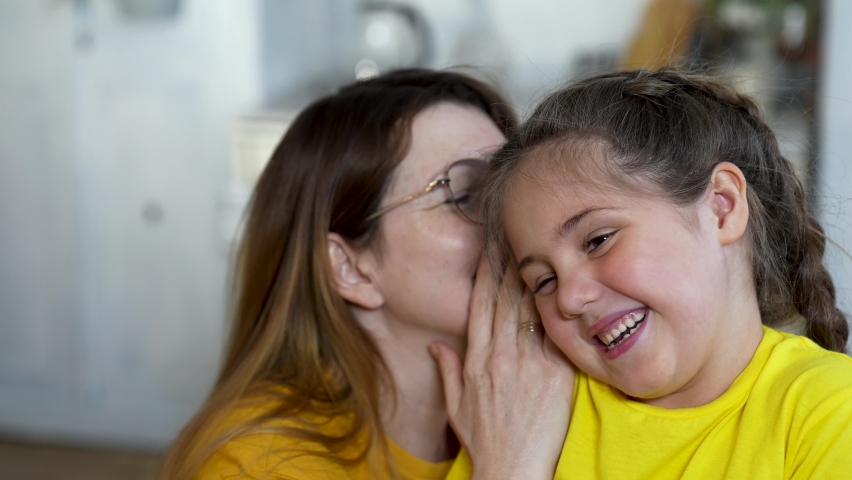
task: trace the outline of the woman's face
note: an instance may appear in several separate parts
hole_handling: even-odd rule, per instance
[[[385,301],[383,308],[391,338],[430,341],[441,340],[459,347],[465,335],[469,300],[481,251],[481,229],[463,217],[452,202],[448,189],[442,186],[382,215],[380,253],[375,279]],[[387,204],[423,189],[429,182],[443,177],[449,165],[458,160],[468,158],[485,159],[505,141],[503,134],[486,114],[473,107],[441,102],[419,113],[412,122],[410,149],[398,167],[383,204]]]

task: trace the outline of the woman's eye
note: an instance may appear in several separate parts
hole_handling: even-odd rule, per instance
[[[594,237],[586,242],[586,251],[589,252],[594,251],[611,238],[613,234],[612,232]]]
[[[455,196],[454,199],[455,203],[459,204],[463,204],[468,202],[471,200],[471,196],[467,193],[463,193],[463,194]]]

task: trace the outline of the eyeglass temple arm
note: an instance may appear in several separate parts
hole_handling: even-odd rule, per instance
[[[391,203],[381,208],[366,218],[365,221],[369,221],[393,209],[430,192],[439,185],[448,184],[449,182],[449,178],[441,178],[443,179],[438,179],[431,182],[423,189]]]

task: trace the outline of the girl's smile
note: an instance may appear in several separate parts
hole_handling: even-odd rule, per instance
[[[607,356],[614,359],[630,349],[637,341],[644,329],[649,312],[647,308],[642,308],[614,313],[606,316],[594,324],[590,330],[597,333],[592,334],[593,341],[596,340]]]
[[[510,188],[503,216],[507,241],[518,264],[521,277],[535,295],[536,304],[549,337],[579,368],[640,401],[670,407],[695,406],[709,402],[728,387],[730,372],[742,370],[762,335],[758,311],[745,311],[739,306],[755,304],[731,300],[755,295],[746,282],[748,267],[739,244],[720,240],[719,227],[729,202],[720,200],[711,192],[695,205],[680,207],[639,187],[632,191],[607,185],[607,180],[585,176],[582,182],[535,175],[517,175]]]

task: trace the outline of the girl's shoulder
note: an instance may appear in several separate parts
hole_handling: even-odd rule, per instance
[[[852,446],[852,429],[846,427],[852,423],[852,358],[842,353],[825,350],[809,339],[801,336],[767,329],[765,334],[772,343],[771,351],[756,388],[759,392],[753,406],[767,419],[767,429],[783,428],[786,447],[785,470],[797,473],[795,478],[845,478],[852,467],[852,458],[847,455]]]
[[[764,326],[765,341],[770,348],[767,367],[779,369],[795,373],[819,376],[830,373],[852,380],[852,358],[844,353],[830,351],[821,347],[809,338],[800,335],[779,331]]]
[[[794,399],[797,409],[815,408],[819,404],[826,405],[852,403],[852,358],[843,353],[827,351],[806,337],[765,328],[765,340],[768,344],[767,358],[758,382],[763,384],[763,388],[775,395]]]

